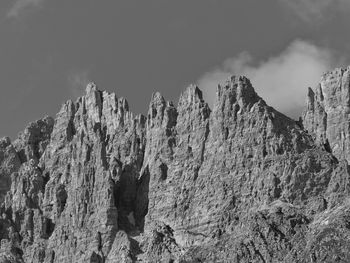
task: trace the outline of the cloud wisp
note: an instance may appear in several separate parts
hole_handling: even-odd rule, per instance
[[[278,0],[280,4],[281,4],[298,16],[298,18],[307,23],[312,24],[322,21],[335,11],[336,12],[350,11],[350,0]]]
[[[45,0],[15,0],[13,4],[7,13],[7,17],[10,18],[17,18],[21,16],[25,11],[30,9],[33,8],[37,8],[41,6],[44,1]]]
[[[204,98],[213,106],[217,84],[224,82],[230,75],[245,75],[250,79],[257,92],[267,103],[283,113],[291,117],[296,118],[300,116],[306,97],[307,87],[314,87],[320,80],[323,73],[333,68],[338,62],[331,50],[319,47],[304,41],[299,40],[295,40],[279,55],[271,57],[264,61],[255,61],[253,57],[247,52],[243,52],[236,57],[227,59],[222,65],[205,74],[199,78],[198,85],[203,90]]]
[[[68,87],[71,95],[72,97],[76,98],[83,95],[85,91],[87,84],[92,81],[91,80],[89,76],[90,73],[89,70],[77,70],[70,72],[67,79],[68,81]]]

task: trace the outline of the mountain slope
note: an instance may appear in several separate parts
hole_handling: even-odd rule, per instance
[[[336,262],[349,262],[349,169],[347,160],[348,152],[346,147],[334,151],[338,136],[329,136],[323,125],[323,110],[316,110],[314,92],[310,90],[303,122],[296,122],[267,105],[256,93],[247,77],[231,77],[224,85],[218,87],[213,111],[205,102],[198,87],[190,86],[181,94],[177,108],[158,93],[152,95],[147,117],[132,114],[125,99],[98,89],[94,83],[89,84],[84,95],[75,102],[69,101],[64,104],[54,120],[48,117],[30,124],[12,144],[8,138],[0,140],[0,196],[2,217],[0,221],[1,262]],[[342,117],[332,121],[342,123],[348,119],[345,106],[333,114]],[[348,82],[341,81],[342,90],[349,90]],[[335,85],[327,83],[323,86]]]

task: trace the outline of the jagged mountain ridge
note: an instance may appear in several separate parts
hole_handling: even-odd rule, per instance
[[[0,140],[1,202],[2,217],[0,221],[1,255],[3,262],[335,262],[349,261],[349,203],[347,148],[334,147],[339,138],[327,130],[328,126],[318,130],[324,122],[323,111],[328,115],[342,113],[339,123],[347,120],[346,107],[339,109],[335,106],[338,101],[331,99],[325,103],[324,96],[316,97],[310,89],[302,123],[296,122],[270,107],[257,95],[248,79],[244,77],[232,77],[222,86],[218,87],[213,111],[204,101],[198,87],[190,86],[181,94],[177,108],[158,93],[153,94],[147,116],[131,114],[125,99],[98,89],[95,84],[89,84],[85,95],[75,102],[69,101],[64,104],[54,120],[49,117],[30,124],[12,144],[8,138]],[[345,91],[350,89],[349,82],[342,81],[337,70],[328,74],[338,81],[320,83],[332,94],[338,94],[338,90],[344,91],[341,96],[344,106],[348,102]],[[337,126],[341,132],[346,133],[346,127]],[[349,75],[349,71],[341,70],[343,75]]]

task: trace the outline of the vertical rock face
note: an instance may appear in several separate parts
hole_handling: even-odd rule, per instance
[[[336,165],[334,158],[321,148],[315,148],[311,137],[292,120],[269,107],[255,92],[248,79],[241,77],[233,77],[222,87],[217,89],[217,99],[212,113],[202,99],[200,91],[194,87],[188,88],[180,98],[177,113],[165,120],[177,118],[176,124],[166,122],[156,128],[157,135],[152,135],[153,129],[147,129],[147,135],[158,140],[152,148],[164,149],[151,158],[145,158],[144,164],[150,167],[150,189],[148,213],[146,217],[146,225],[152,228],[152,224],[165,225],[172,230],[176,243],[184,249],[243,232],[241,225],[248,212],[257,210],[277,200],[296,205],[318,206],[324,196]],[[155,120],[164,115],[154,115]],[[168,109],[165,105],[162,109]]]
[[[10,138],[6,137],[1,139],[0,140],[0,202],[2,203],[6,194],[10,189],[11,185],[11,174],[17,172],[21,165],[21,162],[16,150],[12,144],[11,143]]]
[[[18,171],[12,175],[12,186],[6,198],[5,206],[8,222],[14,222],[13,228],[19,237],[15,242],[10,238],[8,246],[21,251],[20,256],[28,262],[103,262],[112,248],[117,231],[127,227],[130,222],[124,222],[129,214],[135,211],[136,187],[144,152],[144,127],[145,121],[142,116],[135,116],[129,112],[126,100],[98,90],[95,84],[89,84],[86,90],[86,95],[75,102],[69,101],[63,105],[55,120],[45,119],[30,125],[15,142],[14,156],[12,162],[19,158],[23,164],[11,168],[9,156],[4,156],[4,168]],[[11,149],[8,142],[4,142],[4,149],[10,154]],[[4,171],[3,176],[8,176]]]
[[[12,144],[9,138],[0,139],[0,197],[1,207],[0,230],[0,262],[329,262],[349,260],[349,202],[349,170],[347,162],[333,157],[346,156],[346,146],[336,152],[339,141],[346,145],[346,137],[335,136],[328,123],[329,110],[340,100],[345,105],[345,79],[329,97],[310,90],[303,122],[309,133],[299,124],[270,107],[258,96],[247,77],[231,77],[224,85],[218,87],[213,111],[208,107],[199,88],[192,84],[181,94],[177,107],[156,92],[152,96],[147,117],[132,114],[125,99],[98,89],[93,82],[87,86],[85,95],[75,102],[69,101],[64,104],[54,120],[48,117],[30,124]],[[345,108],[337,108],[340,115],[339,120],[346,119]]]
[[[350,123],[350,68],[344,69],[340,68],[325,74],[322,78],[321,83],[314,89],[316,90],[309,89],[307,99],[307,103],[306,108],[303,114],[303,123],[306,129],[315,136],[317,142],[325,146],[326,149],[334,154],[338,158],[345,158],[349,163],[350,159],[350,139],[349,139]]]
[[[22,163],[26,162],[30,160],[38,161],[44,152],[49,141],[52,130],[54,120],[50,116],[45,118],[37,121],[30,124],[24,131],[25,132],[20,133],[18,139],[14,142],[14,146],[17,152]]]
[[[113,242],[118,229],[128,227],[127,215],[133,214],[135,209],[136,185],[142,163],[144,149],[144,117],[136,116],[129,112],[127,102],[123,99],[118,99],[115,95],[99,91],[94,84],[89,84],[85,96],[81,98],[75,103],[67,102],[58,115],[52,134],[51,142],[42,161],[45,168],[44,172],[49,179],[47,183],[43,204],[45,208],[44,213],[55,225],[47,250],[54,251],[58,246],[62,250],[55,257],[57,262],[66,262],[71,259],[75,262],[86,262],[90,260],[104,261],[108,253],[112,248]]]

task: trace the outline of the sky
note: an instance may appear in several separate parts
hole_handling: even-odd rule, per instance
[[[132,112],[146,114],[152,92],[159,91],[168,100],[177,101],[182,91],[190,84],[197,84],[203,91],[206,101],[212,106],[218,83],[222,83],[231,75],[245,75],[250,78],[257,92],[269,104],[292,118],[300,116],[305,101],[307,88],[316,86],[325,71],[350,64],[350,37],[348,33],[350,21],[350,0],[217,0],[150,0],[146,1],[126,0],[73,0],[0,0],[0,137],[7,136],[13,138],[31,122],[48,115],[55,117],[62,103],[69,99],[74,99],[84,94],[86,84],[91,81],[95,82],[101,90],[107,90],[127,99]]]

